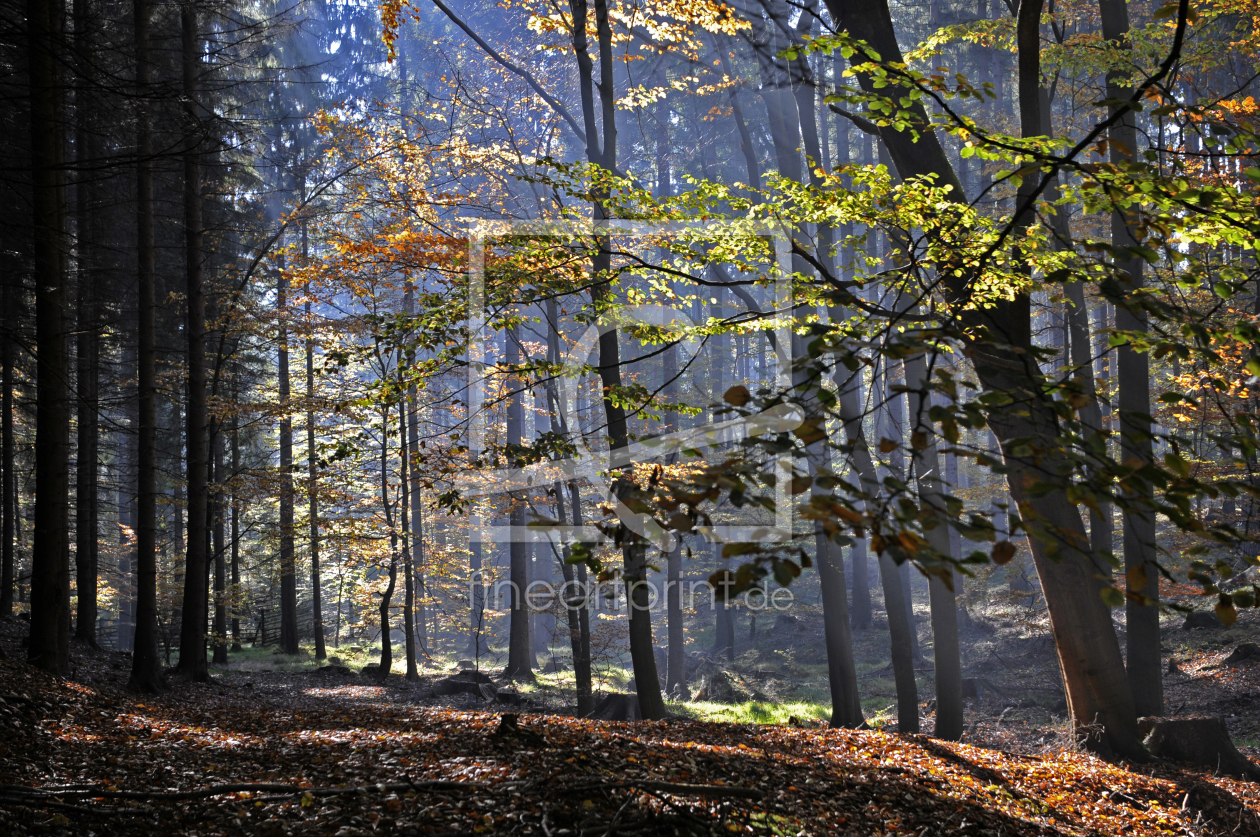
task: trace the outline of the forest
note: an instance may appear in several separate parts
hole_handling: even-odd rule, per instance
[[[200,0],[0,0],[0,754],[0,830],[7,834],[824,835],[1260,835],[1260,105],[1260,8],[1245,0]]]

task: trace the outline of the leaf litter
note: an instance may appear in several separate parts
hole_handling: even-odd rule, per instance
[[[1117,767],[1073,751],[1037,757],[884,732],[672,721],[634,724],[589,721],[561,715],[531,715],[421,707],[399,697],[407,693],[381,686],[312,687],[301,674],[274,676],[257,688],[230,681],[180,686],[161,696],[140,697],[99,681],[93,686],[54,678],[20,663],[0,661],[0,834],[189,835],[244,834],[567,835],[771,834],[782,835],[1159,835],[1260,835],[1260,786],[1166,764]]]

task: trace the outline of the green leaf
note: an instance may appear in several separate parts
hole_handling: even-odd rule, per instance
[[[1125,596],[1120,590],[1113,586],[1106,586],[1099,592],[1105,604],[1112,608],[1122,606],[1125,602]]]

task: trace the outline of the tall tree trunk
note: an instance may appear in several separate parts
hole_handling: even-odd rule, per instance
[[[404,592],[403,621],[407,681],[419,680],[413,613],[415,595],[410,540],[409,514],[410,506],[410,449],[407,413],[407,402],[405,397],[398,401],[400,442],[399,446],[400,474],[400,524],[403,558]]]
[[[151,159],[153,151],[149,109],[146,99],[150,94],[150,0],[134,0],[134,15],[137,90],[139,95],[137,107],[137,252],[138,332],[137,365],[138,370],[136,544],[136,618],[132,669],[129,687],[135,691],[155,692],[163,687],[157,644],[158,634],[156,533],[156,409],[157,387],[156,366],[154,228]]]
[[[315,439],[314,333],[311,318],[311,294],[308,282],[305,291],[305,316],[308,332],[306,342],[306,396],[307,404],[306,417],[308,476],[307,486],[312,590],[312,617],[316,660],[323,660],[327,658],[326,642],[322,608],[322,583],[320,565],[320,535],[317,468],[318,462]],[[302,228],[302,245],[304,262],[308,256],[308,228],[304,221]]]
[[[832,696],[831,726],[854,728],[864,724],[858,690],[842,551],[825,533],[820,524],[816,529],[815,539],[824,615],[824,633],[827,652],[830,689]],[[811,77],[809,66],[803,55],[792,61],[790,74],[803,147],[809,162],[807,171],[810,182],[816,189],[824,187],[818,169],[827,153],[823,146],[824,138],[820,135],[815,106],[817,80]],[[833,274],[835,232],[831,224],[818,224],[816,258]],[[798,39],[806,38],[813,27],[818,0],[813,0],[808,10],[800,16],[796,32]],[[824,450],[818,463],[830,471],[830,452]],[[786,3],[776,2],[774,7],[786,13]],[[799,352],[796,357],[806,356],[808,352]]]
[[[202,207],[198,142],[190,141],[184,153],[184,187],[188,376],[188,400],[186,414],[188,528],[187,532],[183,606],[178,669],[197,681],[209,680],[206,653],[207,572],[209,568],[206,551],[209,538],[208,424],[209,420],[205,341],[206,327],[202,230]],[[201,129],[196,109],[198,98],[197,80],[200,56],[196,9],[193,0],[185,0],[181,13],[183,72],[183,92],[188,106],[187,120],[190,136],[195,138]]]
[[[613,48],[607,0],[594,0],[599,61],[600,122],[596,120],[594,66],[588,48],[588,0],[569,0],[574,22],[572,33],[574,49],[579,68],[579,80],[588,162],[610,171],[616,170],[616,105]],[[646,579],[647,566],[641,544],[628,544],[623,547],[623,578],[626,584],[631,655],[641,717],[648,720],[661,720],[667,715],[656,669]],[[599,336],[598,370],[602,386],[606,426],[613,451],[626,447],[628,440],[625,412],[613,394],[622,386],[617,329],[608,329]],[[596,238],[597,249],[592,259],[592,300],[598,309],[609,295],[609,272],[611,258],[606,237]],[[607,220],[606,195],[595,195],[593,213],[596,222]],[[618,477],[614,479],[613,492],[618,497],[630,487]],[[599,140],[599,126],[603,131],[602,148]]]
[[[383,681],[390,674],[392,667],[392,642],[389,615],[397,578],[397,532],[394,526],[388,491],[388,442],[390,418],[387,407],[381,411],[381,456],[380,493],[386,524],[390,534],[390,551],[389,580],[386,588],[381,595],[379,610],[381,641],[381,655],[377,674]]]
[[[96,227],[98,196],[93,177],[80,175],[76,190],[76,213],[78,284],[77,392],[78,442],[76,477],[76,571],[77,608],[75,637],[93,647],[97,647],[96,628],[98,608],[98,457],[99,423],[97,413],[99,316],[96,309],[97,253]],[[75,141],[76,155],[81,166],[90,165],[96,145],[89,119],[91,108],[88,101],[90,70],[86,59],[92,52],[92,39],[88,31],[91,11],[87,0],[74,0],[73,9],[77,62]]]
[[[419,429],[420,414],[417,408],[418,402],[415,383],[409,383],[406,393],[406,403],[408,411],[408,440],[411,458],[409,462],[410,489],[409,494],[411,517],[411,553],[415,588],[414,621],[416,628],[416,637],[420,652],[428,656],[427,618],[425,604],[424,563],[425,556],[421,490],[422,486],[420,470],[417,466],[420,448]],[[405,302],[406,313],[412,313],[414,303],[409,294]]]
[[[849,617],[842,551],[819,526],[815,533],[817,560],[824,614],[824,638],[827,654],[829,688],[832,700],[830,724],[833,728],[857,728],[864,724],[858,688]]]
[[[684,615],[682,605],[682,547],[680,539],[669,552],[666,559],[666,593],[668,650],[667,655],[666,692],[671,695],[688,696],[688,687],[686,673]],[[666,349],[663,361],[664,393],[667,402],[677,398],[677,344]],[[675,433],[678,429],[678,413],[670,411],[667,430]]]
[[[887,553],[880,553],[877,558],[890,637],[890,654],[897,696],[898,712],[898,731],[902,733],[918,733],[920,726],[917,683],[914,668],[914,625],[904,605],[908,597],[896,564]],[[847,444],[851,449],[850,460],[864,494],[871,498],[866,504],[867,513],[875,513],[875,500],[881,492],[881,483],[863,428],[865,409],[863,404],[861,370],[850,371],[838,364],[834,377],[838,395],[837,402]],[[847,321],[848,313],[842,310],[832,315],[834,321]],[[877,372],[872,375],[872,387],[878,387],[879,376]]]
[[[1127,671],[1136,712],[1140,715],[1162,716],[1164,704],[1160,644],[1158,570],[1156,562],[1156,528],[1151,485],[1133,478],[1123,492],[1128,503],[1123,515],[1123,547],[1128,593],[1126,604]],[[1123,463],[1153,463],[1149,355],[1126,342],[1117,348],[1118,406],[1120,425],[1120,458]],[[1131,304],[1116,306],[1116,329],[1123,332],[1147,332],[1147,317],[1137,296],[1143,287],[1143,259],[1130,249],[1131,258],[1116,260],[1114,264]],[[1110,129],[1109,155],[1112,166],[1132,163],[1139,157],[1135,114],[1128,110]],[[1122,49],[1128,50],[1129,22],[1125,0],[1099,0],[1103,38]],[[1119,253],[1138,245],[1135,231],[1141,222],[1136,214],[1117,210],[1111,217],[1112,243]],[[1128,72],[1119,69],[1106,75],[1108,100],[1128,100],[1133,92],[1124,82]]]
[[[963,695],[956,598],[952,585],[952,567],[945,577],[935,574],[929,576],[929,595],[933,640],[934,673],[937,699],[935,737],[947,740],[959,740],[963,731]],[[911,437],[920,506],[927,515],[940,515],[945,507],[938,477],[940,466],[934,431],[928,418],[928,406],[931,402],[926,358],[920,353],[905,359],[912,433]],[[925,531],[931,547],[943,555],[950,555],[949,526],[943,521]]]
[[[294,536],[293,445],[292,420],[290,410],[290,379],[287,316],[287,274],[282,263],[277,279],[278,351],[278,392],[281,415],[279,424],[280,490],[279,495],[281,611],[280,648],[282,653],[296,655],[299,651],[297,612],[296,566]],[[387,438],[388,417],[382,428],[383,436]]]
[[[841,548],[830,539],[822,521],[814,522],[816,562],[820,580],[829,686],[832,699],[831,726],[855,729],[864,723],[859,696]],[[809,472],[813,478],[810,507],[825,508],[833,502],[829,497],[831,492],[823,486],[823,480],[833,472],[829,441],[825,437],[810,444],[807,450]],[[797,397],[801,399],[807,421],[822,422],[825,427],[825,415],[818,397],[822,385],[821,371],[813,366],[793,371],[793,386]],[[794,337],[794,357],[808,357],[808,352],[800,337]]]
[[[529,545],[519,539],[526,527],[524,494],[511,498],[510,524],[512,532],[509,544],[510,568],[509,586],[510,596],[509,639],[508,660],[504,675],[513,679],[532,679],[532,654],[529,632],[529,616],[525,595],[529,582]],[[507,444],[510,450],[519,449],[522,443],[524,418],[522,380],[513,374],[506,385],[510,393],[507,408]],[[514,325],[505,332],[506,352],[506,364],[509,370],[514,370],[521,364],[520,339],[518,328]]]
[[[61,61],[61,5],[43,0],[27,0],[29,79],[31,110],[32,217],[34,229],[33,269],[36,301],[37,389],[35,454],[36,482],[35,526],[31,568],[31,616],[28,662],[53,673],[65,673],[69,665],[69,593],[70,581],[68,545],[69,403],[68,383],[70,370],[65,323],[66,292],[63,216],[64,187],[62,173],[64,110],[58,69]]]
[[[0,487],[0,540],[0,619],[9,616],[13,613],[13,598],[15,579],[15,555],[14,544],[17,515],[17,489],[13,417],[14,340],[10,330],[6,328],[0,335],[0,373],[3,377],[0,387],[0,457],[3,467],[2,483]],[[5,323],[13,324],[15,320],[14,290],[11,284],[13,276],[5,276],[0,291],[3,295],[1,305]]]
[[[224,482],[224,433],[215,431],[211,442],[213,453],[213,475],[211,481],[215,489],[210,504],[210,511],[212,516],[214,591],[213,628],[213,664],[218,665],[228,665],[227,642],[226,564],[225,545],[225,510],[223,486]]]
[[[117,573],[119,584],[117,645],[120,650],[132,647],[134,643],[136,607],[134,570],[136,566],[135,539],[137,524],[136,442],[133,437],[138,427],[138,418],[135,411],[138,407],[138,398],[130,398],[126,410],[128,417],[128,430],[120,434],[117,456],[118,478],[115,506],[118,510],[118,545],[120,546]],[[135,352],[133,344],[124,348],[124,368],[132,369]]]
[[[586,564],[578,564],[576,568],[576,583],[582,603],[576,608],[578,617],[578,656],[574,656],[574,669],[576,698],[579,716],[589,715],[593,708],[593,690],[589,610],[587,606],[589,586]],[[568,484],[572,524],[577,528],[584,525],[581,503],[581,494],[577,484],[575,480]]]
[[[667,635],[666,694],[686,697],[688,693],[685,660],[685,631],[682,604],[682,546],[680,538],[666,556],[666,586],[665,590]],[[673,193],[670,158],[670,111],[667,99],[663,98],[657,101],[655,147],[658,199],[668,199]],[[759,188],[760,180],[753,148],[743,118],[735,88],[731,88],[730,97],[736,120],[741,132],[741,144],[749,170],[750,183]],[[678,358],[678,347],[675,343],[667,348],[663,357],[662,369],[664,398],[670,403],[677,398]],[[667,432],[679,431],[678,412],[669,411],[667,421]],[[719,54],[726,60],[719,41]]]
[[[231,519],[231,593],[230,598],[231,612],[232,651],[237,652],[242,650],[239,612],[241,603],[240,552],[240,500],[236,493],[236,480],[240,471],[239,430],[236,384],[234,379],[233,384],[233,397],[234,407],[231,420],[231,472],[230,476],[232,488],[230,495]]]
[[[561,569],[565,584],[564,591],[574,671],[577,713],[581,718],[589,715],[593,707],[587,577],[585,564],[578,564],[576,570],[569,560],[571,549],[565,545]],[[562,524],[565,519],[565,490],[569,492],[569,521],[575,528],[583,525],[580,493],[576,482],[564,483],[557,482],[555,486],[558,513]],[[548,361],[556,366],[560,363],[560,348],[558,328],[558,305],[553,297],[546,301],[547,329],[546,333]],[[557,386],[554,379],[546,384],[550,422],[553,430],[558,429],[563,438],[570,439],[570,430],[566,413],[561,407]]]
[[[1077,508],[1067,500],[1065,485],[1049,491],[1029,491],[1036,478],[1054,480],[1057,473],[1071,471],[1058,455],[1044,456],[1033,471],[1021,466],[1020,456],[1026,444],[1037,450],[1055,451],[1057,434],[1053,410],[1044,402],[1037,371],[1027,367],[1027,301],[1020,307],[1013,303],[964,313],[969,325],[992,334],[995,340],[970,343],[979,382],[987,390],[1004,392],[1029,405],[1026,412],[993,410],[988,417],[1010,470],[1009,485],[1025,524],[1046,599],[1074,724],[1088,746],[1104,754],[1140,759],[1148,757],[1138,736],[1132,697],[1110,615],[1101,597],[1095,557],[1076,545],[1089,543]],[[915,135],[882,128],[880,133],[902,177],[935,176],[938,185],[950,185],[961,200],[961,186],[934,132]],[[867,43],[887,61],[904,62],[886,0],[826,1],[836,23]],[[966,300],[968,291],[961,277],[944,277],[944,292],[954,300]],[[858,79],[865,89],[875,91],[873,79],[862,73]],[[900,95],[895,85],[880,91],[884,95]],[[913,105],[917,118],[927,121],[922,109]],[[1021,352],[1006,347],[1023,342]]]

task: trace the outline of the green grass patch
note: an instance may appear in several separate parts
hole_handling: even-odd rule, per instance
[[[750,701],[738,704],[730,704],[710,702],[691,702],[669,703],[669,709],[673,712],[696,720],[745,724],[787,724],[794,717],[800,720],[830,720],[831,705],[813,702],[795,702],[775,703],[756,701]]]

